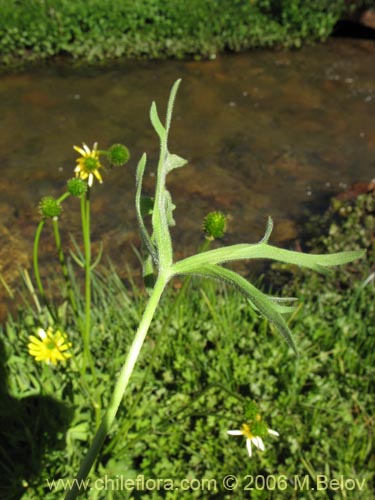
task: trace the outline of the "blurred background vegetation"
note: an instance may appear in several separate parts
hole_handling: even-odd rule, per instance
[[[337,21],[344,16],[374,4],[372,0],[348,1],[344,0],[156,0],[57,0],[0,0],[0,63],[7,65],[19,62],[40,60],[59,55],[67,55],[87,62],[122,57],[151,58],[182,57],[213,58],[218,51],[227,50],[236,51],[257,47],[299,47],[303,44],[326,39],[330,35]]]

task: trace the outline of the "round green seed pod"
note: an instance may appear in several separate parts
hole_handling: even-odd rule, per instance
[[[125,165],[128,161],[130,157],[130,155],[129,151],[127,147],[121,144],[114,144],[109,148],[108,153],[108,159],[111,164],[112,165],[118,167],[116,166],[121,166]]]
[[[70,194],[77,197],[80,197],[86,193],[88,187],[86,182],[80,178],[73,178],[68,180],[67,185],[67,189]]]
[[[208,239],[214,239],[223,237],[226,231],[226,217],[222,212],[218,211],[214,211],[206,215],[203,222],[203,230],[205,234]]]
[[[57,200],[50,196],[45,196],[47,197],[42,198],[40,202],[39,203],[39,211],[43,218],[58,218],[62,212],[62,208],[60,204]]]
[[[251,425],[251,430],[253,434],[262,438],[267,436],[268,432],[267,426],[266,425],[263,421],[259,419],[260,420],[255,420]]]
[[[257,417],[259,412],[258,408],[255,402],[253,401],[248,401],[247,403],[245,415],[247,420],[250,421],[256,420]]]

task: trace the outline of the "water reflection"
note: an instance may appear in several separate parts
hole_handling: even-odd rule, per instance
[[[103,186],[96,186],[93,198],[93,237],[95,241],[103,240],[107,251],[121,269],[126,261],[136,264],[130,243],[139,244],[134,211],[134,173],[137,160],[145,150],[150,160],[145,185],[151,191],[154,181],[153,173],[158,152],[158,142],[149,122],[148,114],[151,101],[156,100],[163,114],[170,87],[177,78],[182,77],[171,134],[170,150],[190,160],[189,166],[174,172],[168,181],[176,205],[175,218],[178,225],[174,232],[177,257],[185,255],[197,247],[201,239],[200,222],[208,211],[220,208],[232,218],[226,242],[255,241],[261,236],[268,214],[275,219],[274,243],[285,243],[296,236],[295,218],[306,208],[316,206],[328,195],[355,181],[366,181],[374,176],[375,131],[374,127],[375,85],[374,42],[331,39],[325,44],[293,52],[256,51],[237,55],[223,55],[210,62],[165,61],[116,63],[109,68],[90,68],[74,69],[59,65],[21,74],[4,76],[0,80],[0,235],[1,239],[0,270],[9,282],[14,282],[19,265],[24,266],[31,253],[32,239],[37,219],[36,206],[42,195],[60,195],[67,178],[72,176],[76,154],[71,145],[97,141],[103,146],[122,141],[130,147],[132,159],[127,169],[108,171]],[[63,218],[67,232],[78,234],[79,218],[66,207]],[[47,254],[53,250],[51,240],[46,239]]]

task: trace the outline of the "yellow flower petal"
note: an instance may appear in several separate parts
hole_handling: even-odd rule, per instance
[[[75,146],[72,147],[80,154],[83,155],[85,155],[85,151],[82,148]]]

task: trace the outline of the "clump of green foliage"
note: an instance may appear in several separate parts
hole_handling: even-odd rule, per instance
[[[375,195],[373,191],[367,194],[361,194],[357,197],[342,202],[339,198],[333,197],[327,210],[322,214],[310,216],[303,222],[303,229],[301,233],[305,251],[322,252],[338,252],[350,249],[365,248],[367,258],[349,264],[339,272],[332,270],[333,279],[325,284],[331,289],[343,289],[350,288],[353,280],[365,279],[366,275],[370,279],[375,270]],[[277,283],[280,287],[293,280],[294,286],[301,286],[307,290],[304,284],[307,275],[303,270],[276,263],[271,265],[270,280],[273,284]],[[310,278],[316,283],[316,287],[322,281],[318,275]]]
[[[286,0],[191,0],[187,2],[175,0],[81,0],[30,0],[23,2],[15,0],[0,0],[0,63],[7,65],[19,62],[40,60],[63,54],[85,62],[98,61],[120,57],[137,58],[193,57],[202,58],[212,57],[218,52],[226,49],[237,51],[254,47],[272,47],[276,46],[297,47],[304,43],[325,39],[331,32],[334,25],[347,8],[345,0]],[[373,3],[366,0],[351,3],[353,8]]]
[[[338,198],[332,198],[329,209],[324,213],[323,217],[312,217],[307,225],[306,230],[310,236],[308,246],[311,248],[323,249],[334,252],[341,251],[347,248],[366,248],[369,262],[375,262],[375,192],[367,194],[360,194],[357,198],[346,201],[342,201]],[[317,231],[321,231],[320,235]]]

